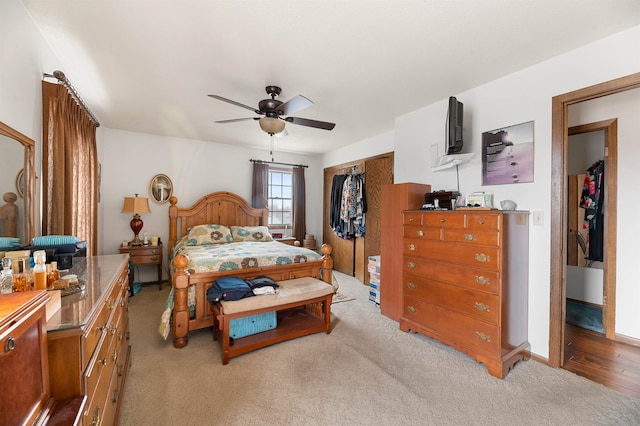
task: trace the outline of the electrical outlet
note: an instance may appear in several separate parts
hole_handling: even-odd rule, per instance
[[[533,225],[538,226],[542,226],[544,223],[544,215],[542,211],[537,211],[533,212]]]

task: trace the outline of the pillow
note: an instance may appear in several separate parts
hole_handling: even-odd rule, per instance
[[[265,226],[231,226],[231,232],[233,236],[233,241],[237,242],[252,241],[263,242],[270,241],[274,241],[267,227]]]
[[[19,247],[20,245],[20,238],[10,237],[0,237],[0,247],[4,248],[13,247]]]
[[[48,235],[44,236],[34,237],[32,240],[32,245],[37,246],[49,246],[69,244],[76,244],[79,240],[76,236],[56,235]]]
[[[234,242],[229,228],[222,225],[212,224],[205,224],[203,225],[198,225],[191,227],[188,233],[187,244],[189,246],[220,244]]]

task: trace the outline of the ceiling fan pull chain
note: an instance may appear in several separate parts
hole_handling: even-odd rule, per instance
[[[271,160],[273,163],[274,159],[273,156],[274,138],[274,133],[270,134],[270,150]]]

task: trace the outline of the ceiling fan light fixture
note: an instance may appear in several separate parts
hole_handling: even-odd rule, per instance
[[[269,134],[276,134],[280,133],[284,130],[285,126],[285,122],[277,118],[271,117],[264,117],[259,119],[259,125],[263,131]]]

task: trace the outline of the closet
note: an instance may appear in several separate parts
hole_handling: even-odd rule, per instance
[[[379,156],[365,158],[330,167],[324,169],[323,230],[323,242],[331,244],[333,250],[334,270],[353,276],[365,284],[369,284],[369,275],[367,269],[369,256],[380,255],[380,232],[381,198],[382,186],[393,182],[393,153],[387,153]],[[364,236],[346,239],[337,236],[331,226],[331,194],[335,175],[359,174],[363,176],[365,185],[366,208]]]

